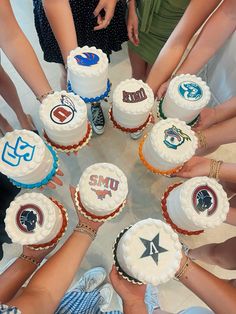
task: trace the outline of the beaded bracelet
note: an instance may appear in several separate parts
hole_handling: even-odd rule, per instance
[[[220,167],[223,162],[224,161],[219,160],[219,161],[212,159],[211,158],[210,166],[209,177],[212,178],[216,179],[218,182],[219,178]]]
[[[40,266],[40,262],[38,262],[33,258],[29,256],[27,256],[22,253],[19,258],[29,262],[33,264],[38,267]]]
[[[199,141],[199,148],[205,148],[205,149],[207,148],[207,144],[206,137],[202,131],[197,131],[196,134]]]
[[[50,91],[46,93],[36,97],[36,98],[40,103],[49,95],[54,93],[54,90],[50,90]]]
[[[175,278],[178,280],[183,276],[190,264],[191,259],[188,257],[187,258],[184,264],[180,270],[175,274]]]
[[[97,232],[89,226],[88,225],[83,223],[79,223],[75,228],[74,231],[75,231],[89,235],[92,239],[93,240],[95,239]]]

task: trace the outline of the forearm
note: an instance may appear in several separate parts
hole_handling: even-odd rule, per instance
[[[70,5],[68,0],[43,0],[44,7],[45,13],[47,17],[55,37],[57,41],[61,51],[65,65],[67,62],[67,57],[71,50],[75,49],[78,45],[74,22],[72,14]]]
[[[191,261],[190,264],[183,276],[181,276],[180,281],[188,288],[192,291],[212,309],[215,313],[222,314],[234,314],[236,306],[236,288],[233,287],[225,281],[218,278],[213,275]]]
[[[216,123],[218,123],[234,117],[236,117],[236,97],[232,97],[232,98],[225,102],[215,107],[215,115]]]
[[[226,220],[225,222],[231,225],[236,226],[236,208],[230,207],[229,211],[227,215]]]
[[[133,303],[131,304],[127,302],[123,302],[123,308],[124,314],[138,314],[136,313],[143,314],[148,314],[147,308],[145,302],[140,301],[140,302]]]
[[[222,181],[230,182],[232,183],[236,183],[236,163],[225,163],[225,162],[221,164],[219,171],[219,179]]]

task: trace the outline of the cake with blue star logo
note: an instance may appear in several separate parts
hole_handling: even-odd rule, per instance
[[[180,265],[181,256],[181,246],[179,242],[177,234],[172,230],[170,226],[159,220],[148,218],[137,223],[123,230],[117,238],[113,248],[115,263],[118,272],[127,280],[135,284],[151,284],[155,286],[168,281],[173,278]]]
[[[163,101],[159,106],[159,113],[162,118],[177,118],[191,125],[197,122],[197,119],[201,111],[209,102],[211,97],[211,93],[209,88],[205,82],[201,78],[194,75],[186,74],[182,74],[173,78],[170,83]]]

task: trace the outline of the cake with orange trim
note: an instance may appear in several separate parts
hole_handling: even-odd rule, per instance
[[[113,215],[121,210],[126,200],[128,192],[128,188],[127,179],[124,173],[116,166],[112,164],[106,163],[96,163],[89,167],[83,172],[76,190],[76,201],[77,207],[81,210],[83,214],[88,216],[93,219],[106,219],[113,216]]]
[[[194,133],[188,125],[184,122],[177,119],[165,119],[167,120],[162,120],[155,124],[151,131],[145,139],[141,142],[139,151],[140,157],[142,161],[151,171],[162,174],[171,174],[178,170],[183,164],[183,163],[187,161],[194,155],[198,145],[198,140]]]
[[[67,215],[65,209],[55,200],[51,199],[40,193],[36,193],[26,193],[19,196],[14,199],[7,210],[5,220],[6,230],[13,243],[17,243],[23,245],[35,245],[39,247],[50,246],[56,243],[65,232],[67,225]]]

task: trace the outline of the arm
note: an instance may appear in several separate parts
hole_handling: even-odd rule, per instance
[[[63,58],[65,65],[67,62],[67,57],[71,50],[75,49],[78,45],[75,27],[70,5],[68,0],[43,0],[44,10],[53,32],[56,39],[60,48]]]
[[[138,28],[138,17],[136,13],[136,1],[134,0],[130,0],[128,4],[129,5],[128,14],[127,27],[129,40],[135,45],[137,46],[139,45]]]
[[[22,31],[19,26],[14,16],[9,0],[1,0],[0,17],[0,46],[14,66],[23,79],[32,90],[36,96],[40,96],[49,92],[51,88],[41,67],[38,60],[36,55],[32,47]]]
[[[117,0],[100,0],[97,6],[94,11],[94,16],[98,18],[97,19],[98,26],[94,27],[94,30],[100,30],[105,28],[108,27],[110,22],[113,17],[115,9],[117,2]],[[105,15],[103,19],[100,14],[103,9],[105,11]]]
[[[154,64],[148,77],[147,82],[153,90],[154,94],[156,94],[159,88],[171,75],[179,63],[191,39],[196,32],[220,2],[219,0],[203,1],[205,0],[191,0],[191,1],[184,14],[180,21],[174,30],[163,48],[157,58]]]

